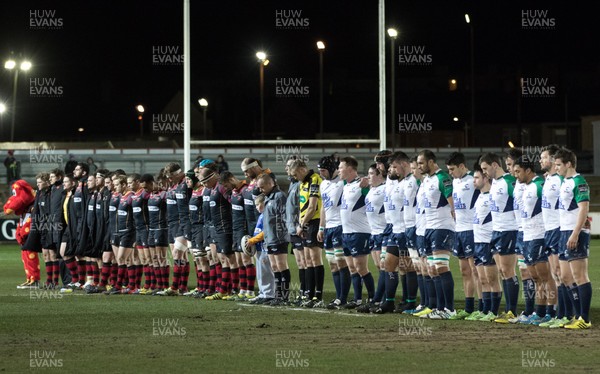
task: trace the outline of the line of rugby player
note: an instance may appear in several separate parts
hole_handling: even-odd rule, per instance
[[[247,158],[240,164],[246,180],[238,180],[231,172],[220,173],[212,160],[202,160],[193,171],[183,172],[178,164],[170,163],[155,177],[100,169],[88,177],[87,165],[79,164],[71,176],[58,169],[37,175],[38,191],[32,230],[39,228],[47,275],[46,288],[57,288],[60,271],[58,257],[63,259],[72,280],[60,292],[83,289],[86,293],[184,295],[214,300],[248,300],[258,304],[355,309],[359,312],[412,314],[422,318],[475,320],[581,329],[590,327],[591,286],[587,272],[589,245],[589,188],[583,177],[576,172],[576,156],[570,151],[554,145],[545,148],[538,159],[546,178],[538,177],[533,159],[512,148],[505,160],[508,171],[504,171],[502,158],[492,153],[482,156],[473,171],[468,170],[464,155],[454,152],[446,161],[449,174],[441,170],[432,151],[424,150],[412,159],[402,152],[379,151],[365,178],[358,177],[358,162],[352,157],[320,159],[315,173],[303,160],[290,159],[285,167],[291,182],[287,195],[280,190],[275,176],[256,159]],[[465,310],[454,310],[454,283],[449,264],[452,253],[459,259],[465,297]],[[337,294],[328,305],[323,302],[324,269],[320,243],[325,250]],[[286,255],[290,244],[298,266],[298,286],[293,289]],[[526,309],[517,315],[519,283],[515,270],[518,266],[523,286]],[[197,288],[188,291],[190,260],[196,265]],[[377,284],[368,267],[369,256],[379,271]],[[402,286],[402,301],[395,303],[398,286]],[[502,295],[506,305],[503,313],[499,311]],[[168,249],[173,259],[171,273]],[[351,285],[354,299],[348,298]],[[367,295],[363,301],[363,285]]]

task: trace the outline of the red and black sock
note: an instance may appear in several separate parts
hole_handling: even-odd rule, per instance
[[[46,261],[45,263],[45,267],[47,276],[46,285],[48,285],[52,283],[53,269],[53,263],[49,261]]]
[[[221,277],[222,275],[221,284],[221,293],[226,294],[228,294],[230,289],[231,281],[231,272],[230,268],[226,267],[223,267]]]
[[[93,279],[93,274],[92,261],[85,261],[85,265],[86,277],[87,280],[87,277],[92,277]]]
[[[99,286],[102,287],[106,287],[111,271],[111,263],[107,262],[103,262],[102,266],[100,283]]]
[[[99,269],[97,261],[92,261],[91,266],[92,270],[92,274],[93,280],[94,285],[98,285],[100,281],[100,269]]]
[[[152,265],[149,266],[150,278],[150,289],[154,290],[157,286],[157,268]]]
[[[181,278],[179,288],[185,292],[187,292],[188,288],[188,283],[190,270],[190,266],[189,262],[185,260],[181,260]]]
[[[66,259],[65,264],[67,268],[70,272],[71,273],[72,283],[76,283],[79,282],[79,276],[77,263],[75,259],[76,258],[71,258],[67,260]]]
[[[256,276],[256,267],[252,264],[246,266],[247,286],[247,290],[250,291],[254,291]]]
[[[79,280],[80,283],[85,282],[86,276],[86,261],[84,260],[80,260],[78,261],[77,262],[77,269]]]
[[[197,284],[197,288],[200,290],[204,289],[203,288],[203,284],[202,273],[200,268],[199,265],[196,264],[196,270]]]
[[[137,289],[139,289],[141,286],[142,276],[143,278],[144,272],[143,265],[139,264],[140,265],[135,265],[136,271],[136,279],[135,284]]]
[[[236,293],[240,290],[239,286],[240,281],[239,274],[239,268],[232,268],[230,269],[231,279],[231,283],[230,290]]]
[[[169,288],[170,282],[169,278],[170,276],[170,266],[168,263],[167,265],[163,267],[163,275],[164,289]]]
[[[57,260],[52,262],[53,279],[53,283],[56,284],[60,283],[59,282],[60,276],[60,262]]]
[[[220,263],[216,263],[218,264],[215,264],[216,277],[215,286],[216,291],[221,292],[222,290],[221,286],[222,280],[222,266]]]
[[[217,275],[216,274],[216,266],[214,265],[210,265],[209,268],[209,279],[208,284],[209,292],[214,293],[215,291]]]
[[[127,287],[131,290],[136,289],[137,273],[137,265],[131,265],[127,267],[127,272],[129,279],[128,285]]]
[[[209,289],[210,277],[210,272],[208,271],[202,271],[201,275],[202,279],[202,285],[201,290],[203,291],[207,291],[205,290]]]
[[[181,260],[174,260],[173,273],[173,279],[171,287],[174,290],[178,290],[181,279],[182,267],[180,261]]]
[[[115,261],[114,261],[111,266],[110,277],[110,285],[114,287],[116,287],[118,278],[118,272],[119,266],[117,262]]]
[[[239,269],[239,286],[240,290],[247,290],[247,281],[246,266],[241,266]]]
[[[148,289],[149,287],[150,289],[151,281],[151,274],[150,269],[152,268],[148,265],[143,265],[144,279],[145,279],[144,284],[144,288]]]
[[[117,290],[120,290],[123,286],[125,281],[125,277],[127,274],[127,265],[118,265],[118,271],[117,278],[116,282],[114,286]]]

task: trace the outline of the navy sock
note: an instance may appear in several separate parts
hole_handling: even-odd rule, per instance
[[[566,317],[570,320],[574,315],[574,307],[572,297],[572,295],[569,289],[566,285],[562,284],[561,286],[564,287],[563,292],[564,290],[563,294],[565,309],[564,317]]]
[[[574,282],[569,288],[569,291],[574,308],[575,317],[578,317],[582,315],[581,305],[580,300],[580,291],[578,287]]]
[[[385,299],[391,301],[395,300],[395,296],[399,281],[398,278],[398,272],[384,272],[383,276],[385,284]]]
[[[591,302],[592,294],[592,289],[591,282],[589,282],[578,286],[581,312],[581,316],[586,323],[590,321],[589,318],[589,314]]]
[[[402,275],[401,276],[402,292],[402,299],[401,299],[403,303],[407,301],[407,296],[408,290],[407,279],[406,274],[404,274]]]
[[[465,298],[465,311],[468,313],[473,313],[474,311],[474,298],[472,297],[468,298]]]
[[[356,273],[355,273],[351,275],[353,288],[354,292],[354,299],[355,301],[360,300],[362,300],[362,283],[360,274]]]
[[[323,293],[324,279],[324,274],[325,270],[323,265],[319,265],[315,267],[315,296],[318,300],[322,300]]]
[[[509,288],[509,294],[510,300],[509,304],[509,308],[513,313],[516,316],[520,284],[519,285],[519,280],[517,276],[513,276],[513,277],[507,280]]]
[[[509,309],[509,298],[510,300],[508,293],[508,281],[505,279],[502,280],[502,285],[503,293],[505,301],[505,311],[506,313]]]
[[[274,272],[275,282],[275,297],[279,299],[283,298],[282,297],[281,286],[281,272]]]
[[[565,288],[563,284],[562,284],[557,287],[557,294],[558,292],[557,299],[558,302],[556,314],[557,319],[561,319],[565,316],[566,312],[565,307],[566,309],[565,300]]]
[[[434,309],[437,308],[437,298],[434,279],[431,277],[426,277],[426,283],[428,301],[428,305],[427,305],[430,309]]]
[[[298,269],[299,274],[300,286],[299,292],[300,296],[304,296],[304,294],[306,290],[306,270],[304,269]]]
[[[407,291],[407,296],[406,301],[410,306],[412,310],[416,305],[418,286],[417,274],[416,271],[406,273]]]
[[[421,304],[424,306],[429,306],[429,296],[430,294],[429,285],[432,281],[430,276],[425,276],[424,274],[423,278],[422,283],[423,281],[422,297]]]
[[[379,274],[378,281],[376,290],[373,302],[379,302],[383,301],[384,297],[385,294],[386,296],[386,272],[380,269]]]
[[[496,315],[498,315],[501,302],[502,298],[502,292],[493,292],[492,295],[491,307],[491,311]]]
[[[305,295],[310,299],[312,299],[315,295],[315,268],[313,267],[307,267],[306,270],[305,274],[306,284]]]
[[[546,312],[546,306],[544,305],[537,305],[536,308],[536,314],[541,318],[543,318],[545,316]]]
[[[478,311],[481,312],[484,310],[484,303],[483,299],[478,299]]]
[[[335,271],[337,272],[332,272],[332,277],[336,292],[336,299],[342,300],[341,299],[341,285],[340,283],[341,279],[340,275],[340,271]]]
[[[342,304],[348,303],[347,302],[347,300],[352,281],[351,280],[351,276],[348,267],[344,267],[340,269],[340,293],[341,295],[340,300]]]
[[[440,276],[437,276],[432,278],[434,284],[436,295],[437,310],[444,310],[445,305],[444,292],[442,284],[442,280]]]
[[[421,274],[417,274],[417,284],[420,297],[420,304],[423,305],[424,298],[424,294],[423,277]]]
[[[556,311],[554,305],[547,305],[546,308],[546,313],[548,316],[549,314],[551,318],[554,318],[556,315]]]
[[[523,288],[525,303],[525,309],[524,314],[528,316],[534,312],[535,302],[535,285],[532,279],[524,279],[523,282]]]
[[[375,289],[374,279],[371,273],[370,272],[363,276],[362,275],[362,279],[367,290],[368,296],[368,301],[372,301],[374,295]]]
[[[454,311],[454,281],[452,277],[451,271],[447,271],[447,272],[440,274],[441,282],[444,295],[445,303],[445,308],[450,311]]]
[[[492,292],[482,292],[483,300],[482,305],[483,303],[482,312],[482,313],[487,314],[492,310]]]

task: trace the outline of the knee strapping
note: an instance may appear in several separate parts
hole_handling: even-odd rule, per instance
[[[176,240],[174,244],[174,249],[181,252],[186,252],[187,250],[187,246],[184,244]]]
[[[432,262],[434,266],[438,269],[444,267],[449,267],[449,263],[450,255],[448,254],[434,254],[432,257]],[[428,260],[429,262],[429,257]]]

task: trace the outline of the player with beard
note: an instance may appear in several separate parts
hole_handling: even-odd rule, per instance
[[[261,245],[257,247],[255,265],[246,265],[247,280],[249,281],[248,289],[253,290],[254,286],[250,287],[250,282],[254,283],[257,279],[259,292],[258,296],[250,300],[251,303],[260,304],[267,302],[271,302],[275,296],[275,282],[274,275],[265,246]],[[243,194],[246,220],[248,233],[252,233],[257,234],[256,229],[259,215],[258,208],[255,203],[255,198],[260,195],[260,191],[257,186],[257,178],[264,173],[268,174],[272,174],[268,168],[263,171],[260,160],[249,158],[245,158],[241,164],[241,168],[249,182],[247,187]],[[262,232],[262,225],[259,231]],[[258,242],[250,244],[258,244]]]
[[[426,229],[425,238],[427,250],[432,252],[428,257],[429,274],[432,275],[434,285],[436,289],[437,303],[437,310],[425,315],[420,316],[421,318],[440,319],[448,319],[455,315],[454,304],[454,283],[450,268],[450,258],[455,230],[452,180],[450,176],[438,167],[434,153],[428,150],[424,150],[418,153],[417,162],[420,171],[426,176],[420,188],[424,188]]]
[[[474,188],[473,179],[473,173],[469,171],[465,164],[465,155],[459,152],[454,152],[446,159],[446,164],[450,175],[453,179],[453,200],[456,219],[456,229],[453,250],[453,255],[458,258],[461,272],[465,297],[465,310],[460,310],[450,319],[457,320],[461,320],[470,316],[475,310],[475,294],[480,295],[481,291],[474,262],[474,241],[473,224],[475,211],[474,207],[480,191]]]
[[[340,214],[341,198],[344,182],[338,177],[338,161],[332,156],[326,156],[321,159],[317,166],[322,179],[320,187],[320,191],[323,204],[321,208],[319,232],[317,236],[318,241],[322,242],[326,253],[326,258],[329,262],[336,291],[336,298],[327,305],[327,309],[339,309],[347,304],[347,299],[351,283],[350,271],[343,255],[342,238],[343,231],[342,230]]]
[[[480,158],[480,166],[486,175],[493,180],[490,192],[490,198],[492,202],[492,219],[494,231],[491,243],[495,261],[499,266],[502,277],[503,288],[506,301],[507,311],[498,316],[497,320],[501,323],[515,318],[519,291],[519,281],[515,273],[515,268],[517,264],[517,257],[515,247],[518,231],[518,224],[515,219],[514,212],[514,199],[515,177],[503,170],[501,158],[497,155],[489,152]]]

